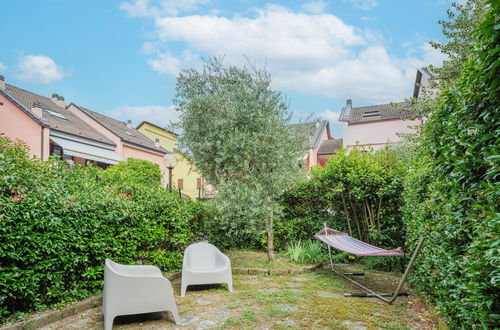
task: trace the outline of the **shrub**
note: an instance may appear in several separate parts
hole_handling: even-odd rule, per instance
[[[287,239],[292,237],[296,239],[309,239],[322,228],[325,223],[364,241],[390,247],[403,244],[403,229],[400,208],[402,204],[402,176],[404,170],[396,151],[388,147],[376,151],[368,152],[359,149],[341,150],[332,158],[328,162],[324,168],[313,168],[310,180],[298,184],[295,189],[287,192],[282,199],[285,206],[285,220],[279,226],[277,232]],[[305,233],[308,237],[304,238]]]
[[[112,167],[105,171],[92,167],[83,167],[76,165],[72,171],[66,163],[54,160],[43,162],[28,157],[25,146],[0,136],[0,315],[3,320],[17,312],[30,311],[71,299],[78,299],[100,291],[102,287],[103,263],[107,257],[123,263],[136,263],[140,260],[155,264],[165,270],[180,268],[182,257],[181,252],[193,237],[193,227],[197,227],[197,218],[202,213],[200,204],[187,200],[181,200],[174,194],[165,193],[161,187],[140,174],[122,176],[117,188],[113,180],[95,180],[99,176],[110,178],[120,174]],[[124,173],[133,173],[134,168],[156,168],[144,161],[133,160],[119,164]],[[123,189],[128,189],[133,186],[139,188],[124,195]]]
[[[409,246],[418,236],[425,235],[426,241],[410,281],[436,302],[452,327],[463,328],[496,328],[500,319],[498,312],[499,299],[500,257],[499,239],[500,225],[500,211],[498,201],[500,190],[498,183],[500,127],[500,110],[499,90],[500,64],[497,56],[500,45],[500,28],[499,24],[500,2],[489,0],[489,11],[478,33],[479,44],[463,69],[463,74],[443,94],[424,127],[419,147],[414,150],[414,156],[409,165],[405,182],[405,197],[404,216],[408,231]]]

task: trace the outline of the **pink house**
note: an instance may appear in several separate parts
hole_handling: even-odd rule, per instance
[[[163,183],[168,182],[168,171],[163,163],[163,156],[169,152],[161,147],[159,142],[154,142],[132,126],[131,121],[126,123],[75,104],[71,103],[66,109],[69,110],[98,132],[110,140],[116,145],[115,152],[124,159],[133,158],[137,158],[147,160],[158,165],[163,175]]]
[[[344,134],[343,139],[345,148],[351,148],[357,146],[367,147],[370,146],[377,149],[388,144],[400,141],[399,133],[409,133],[414,132],[413,128],[421,124],[422,119],[412,119],[414,113],[408,103],[403,102],[361,107],[356,108],[352,106],[352,100],[347,100],[346,106],[342,109],[339,120],[344,123]]]
[[[30,154],[42,160],[47,160],[49,155],[56,155],[70,162],[85,164],[92,162],[97,166],[104,167],[117,163],[124,159],[114,152],[116,145],[109,139],[102,135],[64,107],[64,98],[56,94],[52,94],[52,98],[48,98],[5,83],[4,77],[0,77],[0,131],[11,139],[18,139],[24,141],[30,149]]]
[[[5,83],[4,77],[0,75],[0,132],[4,133],[7,137],[14,140],[18,139],[24,141],[30,149],[30,154],[42,160],[47,160],[50,155],[56,155],[71,163],[73,162],[85,165],[92,162],[95,166],[104,168],[130,158],[136,158],[150,161],[158,165],[163,174],[163,182],[167,183],[168,173],[162,161],[167,151],[131,126],[131,124],[122,122],[73,104],[65,107],[64,98],[56,94],[48,98]]]
[[[342,140],[333,138],[330,133],[330,127],[329,122],[325,120],[304,123],[291,125],[292,130],[299,135],[303,135],[306,139],[305,143],[309,148],[308,152],[303,156],[306,163],[305,167],[308,171],[313,166],[319,165],[320,166],[324,166],[329,158],[335,154],[336,150],[342,147]]]
[[[352,100],[347,100],[346,106],[342,108],[339,120],[344,123],[344,144],[347,148],[351,148],[355,146],[370,146],[376,149],[381,147],[390,143],[395,143],[401,140],[401,133],[413,133],[416,126],[422,125],[424,118],[415,118],[415,113],[412,109],[411,104],[407,102],[402,102],[360,107],[356,108],[352,107]],[[413,98],[417,99],[424,95],[431,96],[435,95],[436,91],[431,83],[439,78],[424,67],[417,70],[414,87]]]

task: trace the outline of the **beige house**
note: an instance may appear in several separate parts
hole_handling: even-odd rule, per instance
[[[174,187],[179,190],[184,195],[191,198],[205,198],[209,197],[211,189],[204,181],[200,173],[197,172],[195,167],[187,157],[183,153],[176,149],[177,138],[177,134],[167,130],[147,121],[143,121],[135,128],[140,132],[146,136],[152,141],[157,141],[157,143],[170,152],[173,152],[176,156],[178,160],[178,164],[172,171],[172,182]]]

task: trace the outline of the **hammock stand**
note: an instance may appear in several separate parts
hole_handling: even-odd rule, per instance
[[[347,276],[364,275],[364,273],[342,273],[334,269],[331,253],[331,247],[341,251],[360,256],[406,256],[401,248],[390,250],[386,250],[366,243],[358,240],[352,237],[347,234],[328,227],[325,224],[323,229],[314,236],[328,245],[329,258],[332,271],[336,274],[348,280],[352,283],[370,293],[357,293],[345,294],[345,296],[360,297],[375,297],[391,305],[396,300],[398,296],[407,296],[408,294],[401,291],[403,285],[423,244],[424,237],[421,237],[406,269],[394,293],[377,293]],[[384,297],[390,297],[389,299]]]

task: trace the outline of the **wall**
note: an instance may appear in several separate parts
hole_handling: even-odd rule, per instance
[[[0,95],[0,102],[4,103],[0,107],[0,132],[4,133],[8,138],[14,140],[19,139],[26,143],[30,150],[29,154],[43,160],[47,160],[49,152],[49,129],[41,126],[21,110],[2,95]]]
[[[315,147],[317,148],[312,148],[309,150],[309,154],[308,161],[306,164],[306,168],[309,169],[313,166],[319,165],[318,164],[318,156],[317,154],[321,145],[322,141],[327,140],[331,137],[330,136],[329,133],[327,129],[324,129],[321,136],[317,146]]]
[[[182,192],[192,198],[197,198],[199,193],[197,187],[197,179],[202,177],[188,159],[180,153],[174,152],[179,161],[177,165],[172,172],[173,184],[175,188],[178,183],[178,179],[183,179],[183,186]],[[149,138],[154,141],[156,137],[159,138],[159,142],[162,147],[171,152],[176,148],[176,135],[163,129],[145,123],[139,127],[138,130]]]
[[[66,109],[70,110],[83,120],[86,123],[97,131],[104,136],[109,139],[116,144],[115,152],[119,155],[123,157],[122,152],[123,145],[120,138],[85,113],[73,104],[70,104]]]
[[[398,119],[396,120],[384,120],[367,123],[357,124],[352,124],[344,123],[344,146],[348,148],[357,145],[355,144],[364,145],[372,145],[372,147],[376,149],[386,145],[388,141],[393,142],[400,141],[401,138],[397,136],[397,133],[411,133],[415,131],[412,127],[422,124],[421,120],[402,120]]]

